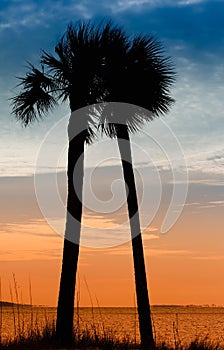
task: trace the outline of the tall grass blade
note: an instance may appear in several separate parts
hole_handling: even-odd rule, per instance
[[[98,311],[99,311],[101,321],[103,332],[103,336],[106,336],[105,328],[104,324],[104,320],[101,312],[101,309],[97,296],[95,295],[96,302],[98,307]]]
[[[13,274],[14,290],[15,291],[16,303],[18,321],[18,331],[19,335],[21,334],[21,330],[20,315],[20,306],[18,292],[17,282],[15,276],[14,272]]]
[[[33,323],[33,306],[32,293],[32,289],[30,275],[29,277],[29,295],[30,311],[30,322],[31,332],[32,334],[34,330]]]
[[[14,338],[16,338],[17,334],[16,324],[15,309],[13,296],[11,284],[9,284],[10,295],[12,306],[13,319],[14,329]]]
[[[88,284],[86,279],[84,275],[84,281],[86,286],[90,301],[91,305],[92,319],[93,325],[94,327],[95,322],[94,311],[94,307],[92,298]]]

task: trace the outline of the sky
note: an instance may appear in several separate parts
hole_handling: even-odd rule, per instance
[[[224,128],[223,107],[224,85],[224,28],[223,23],[224,1],[188,0],[139,0],[53,1],[1,0],[0,5],[0,165],[0,264],[1,292],[4,300],[11,300],[9,289],[15,275],[21,300],[29,303],[29,280],[31,280],[33,303],[53,306],[57,304],[63,242],[64,214],[64,205],[66,198],[66,177],[67,127],[69,112],[67,104],[60,106],[40,122],[24,128],[15,119],[11,113],[10,98],[19,92],[17,78],[25,75],[28,61],[38,66],[41,49],[51,52],[69,24],[81,20],[99,20],[107,18],[122,26],[130,35],[138,33],[152,34],[162,42],[166,54],[172,57],[177,74],[171,93],[176,102],[168,114],[144,126],[143,131],[131,136],[143,238],[150,299],[152,304],[209,304],[224,305],[224,284],[223,280],[224,260],[223,214],[224,204],[224,147],[223,138]],[[77,284],[81,295],[80,306],[92,305],[88,290],[92,293],[93,303],[103,306],[135,306],[135,299],[133,267],[123,179],[116,141],[100,138],[97,142],[85,149],[84,207],[81,246]]]

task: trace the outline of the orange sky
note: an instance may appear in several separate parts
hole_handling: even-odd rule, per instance
[[[42,69],[39,61],[42,49],[54,54],[56,44],[71,21],[89,18],[100,20],[101,16],[108,16],[132,35],[139,33],[148,34],[153,33],[164,45],[165,52],[173,58],[176,73],[176,80],[171,95],[176,101],[169,114],[155,120],[132,137],[132,145],[134,164],[143,167],[146,163],[154,167],[151,173],[144,167],[147,196],[144,206],[140,208],[142,226],[145,218],[157,211],[155,199],[158,192],[157,179],[161,177],[163,191],[157,215],[143,234],[151,304],[214,304],[224,305],[224,249],[223,221],[224,195],[223,169],[224,164],[223,132],[224,128],[223,107],[224,86],[223,81],[223,56],[224,50],[223,1],[192,0],[136,1],[123,0],[105,1],[80,1],[76,4],[74,0],[48,1],[9,0],[1,2],[0,106],[0,274],[3,299],[10,301],[9,285],[13,285],[13,272],[24,302],[29,302],[29,277],[32,283],[33,304],[56,305],[61,265],[62,247],[62,238],[50,228],[39,207],[34,189],[34,175],[38,156],[43,145],[40,161],[40,172],[47,173],[56,170],[65,171],[67,156],[67,124],[70,111],[67,104],[57,106],[43,122],[35,123],[28,128],[22,128],[12,115],[11,99],[20,89],[15,88],[20,81],[16,77],[26,76],[28,61]],[[81,247],[79,266],[81,305],[91,305],[85,280],[88,284],[95,306],[97,297],[100,305],[133,306],[135,297],[130,242],[114,248],[94,249]],[[128,225],[118,226],[127,215],[123,207],[113,215],[97,215],[86,209],[82,237],[90,236],[92,245],[97,245],[100,234],[101,242],[116,242],[117,237],[128,240]],[[186,159],[189,176],[189,189],[184,210],[175,225],[164,235],[160,234],[161,225],[171,199],[170,186],[172,179],[167,172],[167,164],[182,173],[183,169],[181,161]],[[97,194],[102,201],[111,196],[110,175],[117,172],[113,166],[114,157],[119,157],[115,143],[110,140],[104,141],[99,137],[93,152],[85,153],[89,168],[104,163],[95,177]],[[65,189],[66,179],[64,175],[59,179],[59,190],[65,202],[66,193]],[[54,200],[49,196],[49,207],[56,225],[59,215],[54,207]],[[49,190],[49,178],[46,173],[42,179],[43,191]],[[121,186],[117,184],[117,194],[122,194]],[[106,228],[109,224],[112,228],[109,235]],[[182,155],[178,145],[176,136],[183,150]],[[181,181],[176,179],[176,187],[181,186]]]
[[[224,268],[223,237],[223,202],[221,198],[223,187],[206,184],[196,184],[192,181],[189,186],[189,191],[185,207],[179,219],[170,231],[163,235],[159,231],[167,204],[165,197],[158,213],[148,229],[143,233],[150,299],[152,304],[213,304],[224,305],[224,284],[222,276]],[[51,229],[42,216],[32,189],[33,183],[32,177],[19,178],[0,178],[1,194],[1,221],[0,272],[3,300],[10,300],[9,285],[13,285],[13,272],[17,281],[20,298],[25,302],[29,302],[29,276],[32,284],[32,296],[34,304],[56,305],[61,264],[62,244],[62,238]],[[81,247],[79,265],[79,289],[81,297],[80,302],[81,306],[91,305],[88,287],[90,291],[93,304],[97,307],[97,299],[101,306],[133,306],[135,298],[131,246],[130,242],[113,248],[96,249]],[[108,217],[95,220],[90,214],[86,213],[86,220],[95,224],[95,230],[108,224]],[[113,233],[116,235],[116,226]]]

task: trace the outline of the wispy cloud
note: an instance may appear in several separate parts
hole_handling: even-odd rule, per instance
[[[188,250],[180,249],[158,249],[160,248],[151,249],[147,247],[145,247],[145,255],[148,256],[154,257],[165,256],[191,256],[192,252]],[[118,248],[120,249],[112,249],[107,251],[107,254],[116,255],[130,255],[130,247],[126,246],[122,247]]]
[[[217,261],[224,260],[224,255],[205,255],[203,256],[193,256],[192,259],[197,260],[204,260],[213,261]]]
[[[208,201],[207,203],[203,203],[200,205],[198,205],[198,209],[202,209],[215,208],[219,208],[224,206],[224,201],[220,200],[221,201],[216,200],[218,201]]]
[[[31,28],[45,26],[47,28],[52,20],[64,20],[68,21],[68,14],[74,13],[76,17],[72,16],[75,19],[73,20],[81,18],[90,18],[93,14],[90,9],[92,8],[87,1],[81,1],[75,4],[72,0],[66,1],[42,1],[38,2],[24,0],[22,4],[9,1],[7,7],[3,8],[0,14],[1,23],[0,26],[0,30],[3,30],[11,28],[17,30],[19,27],[24,28]]]
[[[194,5],[196,4],[208,2],[208,0],[117,0],[119,1],[114,1],[113,4],[108,4],[108,5],[112,10],[114,12],[121,12],[125,11],[130,10],[136,11],[143,10],[147,7],[148,9],[152,9],[160,7],[172,7],[185,6]]]
[[[33,2],[28,2],[25,0],[23,4],[19,3],[18,4],[9,2],[9,6],[2,10],[0,14],[1,22],[1,30],[5,29],[12,28],[16,30],[19,26],[24,27],[33,27],[42,25],[45,23],[45,19],[50,16],[48,11],[47,15],[38,5]]]
[[[148,10],[160,7],[169,7],[188,6],[206,2],[206,0],[129,0],[117,0],[112,2],[108,0],[98,0],[93,3],[91,0],[81,0],[75,3],[71,0],[65,1],[66,0],[50,1],[40,1],[38,2],[25,0],[22,2],[8,1],[7,6],[3,7],[0,13],[1,24],[0,25],[0,31],[10,28],[24,27],[25,28],[40,26],[47,26],[52,19],[65,20],[69,14],[74,13],[73,20],[81,18],[91,18],[95,14],[104,11],[104,13],[108,15],[128,11],[142,11],[147,8]]]
[[[180,5],[190,5],[202,3],[208,2],[210,0],[179,0],[178,3]]]
[[[219,200],[215,201],[210,201],[209,203],[216,205],[218,205],[223,206],[224,204],[224,200]]]
[[[189,206],[197,206],[201,204],[198,202],[192,202],[190,203],[186,203],[182,205],[186,207]]]
[[[17,250],[13,249],[9,250],[0,250],[0,260],[1,262],[16,261],[31,261],[50,260],[61,259],[61,250],[59,249],[44,249],[46,250],[38,249],[34,249],[30,248],[32,249],[21,249]]]
[[[26,223],[20,224],[22,223],[8,223],[1,225],[0,232],[0,234],[6,234],[13,235],[17,234],[21,235],[21,237],[24,235],[33,236],[45,238],[43,237],[49,237],[53,238],[58,236],[56,234],[46,222],[44,219],[42,220],[34,220],[36,221],[31,220]]]
[[[15,224],[5,224],[1,226],[0,231],[1,240],[0,255],[0,259],[5,261],[24,260],[34,260],[53,259],[61,257],[61,245],[62,241],[60,237],[54,233],[52,229],[48,226],[44,220],[39,220],[35,221],[31,221],[23,224],[19,223]],[[43,238],[45,243],[43,246]]]

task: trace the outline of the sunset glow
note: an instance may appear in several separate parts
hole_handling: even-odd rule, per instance
[[[20,2],[9,1],[1,4],[0,36],[3,49],[0,56],[1,88],[0,137],[0,275],[3,300],[13,302],[10,292],[14,273],[21,302],[30,303],[29,280],[31,284],[33,304],[55,306],[57,302],[62,254],[65,219],[61,213],[54,211],[54,201],[49,193],[51,174],[57,172],[58,198],[66,204],[67,131],[59,126],[62,119],[67,123],[68,105],[61,106],[41,122],[24,128],[12,118],[9,99],[15,93],[18,82],[15,77],[24,75],[26,61],[37,63],[41,48],[53,52],[55,44],[69,22],[87,18],[101,19],[103,15],[114,19],[131,33],[155,33],[164,44],[165,49],[173,58],[177,73],[177,80],[172,92],[176,102],[167,116],[149,123],[131,138],[136,180],[138,190],[149,291],[151,304],[173,304],[224,305],[224,249],[223,223],[224,203],[224,184],[223,175],[224,157],[223,134],[224,129],[223,106],[224,85],[223,44],[224,31],[223,18],[224,3],[220,1],[127,1],[81,1],[79,7],[69,0],[56,2],[26,1],[23,6]],[[102,139],[99,133],[99,139],[94,145],[86,146],[84,200],[81,246],[77,282],[81,306],[134,306],[136,302],[130,233],[125,200],[125,190],[116,140]],[[41,205],[35,174],[39,176],[39,183],[48,201],[51,212],[47,218]],[[177,219],[168,232],[160,233],[167,212]],[[178,194],[183,193],[180,202],[168,212],[175,186]],[[116,204],[116,210],[107,211],[109,201]],[[37,162],[42,150],[47,159],[41,158],[41,166],[37,167]],[[54,137],[46,141],[47,132]],[[56,168],[53,155],[58,155]],[[96,210],[95,196],[99,202]],[[91,187],[89,177],[92,173]],[[186,201],[184,195],[187,188]]]

